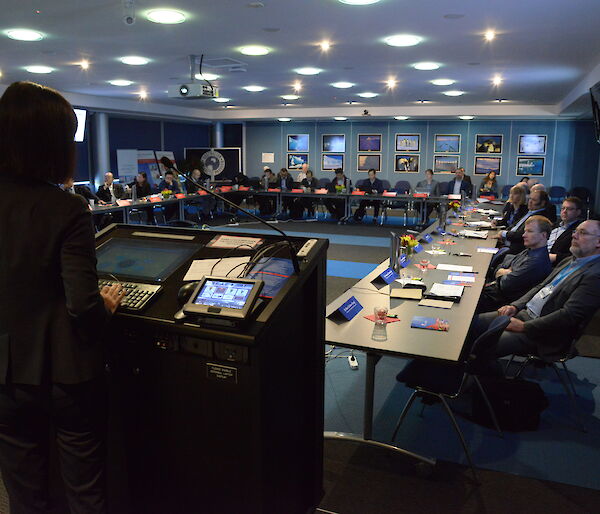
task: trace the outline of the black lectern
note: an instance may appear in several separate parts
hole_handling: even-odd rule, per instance
[[[318,241],[301,263],[299,275],[263,271],[278,276],[274,288],[263,289],[274,296],[260,300],[252,317],[246,324],[230,327],[188,318],[177,320],[173,316],[179,309],[178,292],[192,260],[254,255],[258,248],[213,245],[225,232],[114,224],[97,235],[98,248],[111,240],[119,240],[115,248],[134,248],[131,255],[103,255],[98,267],[104,279],[107,269],[121,281],[145,283],[162,286],[141,310],[118,311],[112,325],[107,357],[111,397],[109,444],[109,482],[110,510],[114,513],[148,514],[241,513],[307,513],[317,507],[322,494],[324,324],[327,239]],[[289,259],[289,248],[276,244],[274,253],[265,252],[261,262]],[[279,235],[237,234],[261,239],[260,247],[283,240]],[[292,244],[299,250],[307,239],[290,237]],[[160,282],[141,278],[149,268]],[[153,243],[158,248],[152,256]]]

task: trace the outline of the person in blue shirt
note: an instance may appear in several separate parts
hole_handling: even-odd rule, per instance
[[[362,182],[362,183],[358,188],[368,194],[381,195],[384,190],[383,182],[376,177],[376,171],[373,169],[369,169],[368,174],[369,178]],[[367,206],[372,205],[374,209],[373,219],[373,223],[376,223],[380,208],[381,202],[380,200],[361,200],[358,208],[353,217],[355,222],[360,222],[364,216]]]
[[[173,194],[181,192],[179,185],[175,179],[173,171],[169,170],[164,173],[163,179],[159,185],[159,192],[166,190],[170,190]]]
[[[548,219],[542,216],[537,215],[531,217],[526,221],[523,237],[525,250],[515,255],[506,255],[501,263],[492,271],[493,281],[486,284],[482,292],[476,312],[488,312],[519,298],[525,294],[532,287],[540,283],[552,271],[552,265],[550,261],[547,246],[548,238],[552,229],[552,225]]]
[[[473,341],[487,329],[492,321],[499,315],[510,316],[510,322],[494,346],[477,352],[478,361],[483,365],[482,370],[497,371],[498,367],[494,367],[495,359],[513,354],[523,355],[534,354],[547,361],[553,361],[565,355],[581,332],[600,307],[600,220],[585,220],[573,232],[570,250],[572,257],[563,260],[545,280],[518,299],[501,307],[496,311],[478,315],[473,323],[469,338]]]

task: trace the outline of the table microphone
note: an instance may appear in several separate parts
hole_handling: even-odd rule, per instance
[[[159,161],[168,169],[173,169],[188,182],[189,182],[199,189],[216,198],[222,201],[233,208],[242,212],[257,221],[263,224],[279,233],[289,245],[290,251],[291,259],[295,273],[299,274],[300,269],[296,250],[289,238],[287,234],[280,229],[268,223],[263,219],[240,207],[223,196],[201,185],[186,174],[180,171],[176,168],[168,157],[164,156]]]

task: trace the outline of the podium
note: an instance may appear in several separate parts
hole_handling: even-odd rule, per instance
[[[192,259],[252,255],[255,251],[248,248],[230,250],[206,246],[222,232],[148,226],[112,225],[97,235],[98,246],[114,238],[196,245],[198,251],[164,280],[160,294],[142,312],[118,312],[110,328],[111,340],[107,348],[107,365],[110,388],[109,453],[109,512],[126,514],[263,513],[306,513],[314,510],[322,497],[325,279],[327,240],[319,240],[300,265],[300,274],[288,277],[273,298],[265,300],[248,324],[236,328],[200,323],[195,319],[174,320],[174,314],[179,308],[177,294]],[[274,243],[283,240],[279,235],[238,234]],[[289,250],[280,244],[272,258],[289,259]],[[289,238],[297,250],[306,242],[306,238]]]

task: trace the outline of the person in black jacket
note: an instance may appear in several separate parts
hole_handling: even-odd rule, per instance
[[[114,178],[113,173],[109,171],[104,174],[104,182],[98,189],[96,195],[98,198],[106,203],[115,203],[119,199],[123,197],[125,193],[124,188],[121,184],[114,182]]]
[[[526,193],[524,188],[520,186],[513,186],[510,190],[509,198],[504,207],[502,220],[492,221],[492,225],[502,227],[509,227],[517,223],[528,211],[527,204]]]
[[[564,259],[571,256],[569,249],[571,244],[572,234],[575,229],[582,221],[582,203],[580,199],[576,197],[568,197],[563,201],[560,214],[561,221],[555,227],[551,233],[547,244],[551,263],[555,266]]]
[[[385,189],[382,181],[376,177],[376,172],[373,168],[368,171],[368,177],[359,187],[360,190],[364,191],[368,194],[381,195]],[[354,214],[353,219],[357,222],[361,221],[365,214],[366,208],[367,206],[372,205],[374,209],[373,223],[376,223],[380,208],[381,201],[377,200],[361,200],[358,208]]]
[[[8,494],[12,514],[50,512],[48,492],[48,463],[50,426],[54,427],[64,484],[71,512],[106,514],[105,463],[106,392],[104,384],[104,345],[97,335],[109,333],[104,326],[121,301],[123,290],[117,285],[99,291],[96,270],[95,245],[89,209],[74,195],[66,194],[56,184],[68,182],[74,176],[76,119],[71,105],[56,91],[30,82],[17,82],[8,87],[0,100],[0,187],[21,192],[18,196],[7,195],[0,204],[0,468]]]
[[[288,172],[287,168],[281,168],[277,176],[277,186],[282,192],[291,191],[293,188],[293,178]],[[282,207],[283,211],[288,211],[290,213],[294,198],[289,196],[282,196]]]
[[[347,177],[346,178],[342,168],[335,169],[335,177],[330,183],[327,188],[329,193],[344,193],[342,192],[350,193],[351,185],[351,181]],[[343,199],[333,199],[329,198],[324,202],[327,208],[335,220],[342,220],[345,215],[344,209],[345,203]]]
[[[310,217],[314,216],[314,205],[315,201],[311,198],[303,197],[294,199],[291,211],[293,219],[298,219],[302,218],[304,210],[307,210]],[[313,175],[312,170],[308,169],[303,172],[305,175],[300,184],[305,193],[313,193],[318,187],[318,180]]]

